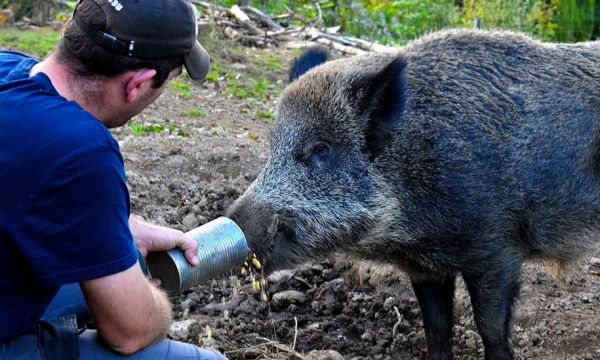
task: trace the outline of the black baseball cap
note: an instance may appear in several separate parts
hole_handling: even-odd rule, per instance
[[[74,11],[73,18],[76,24],[97,44],[115,53],[141,59],[163,59],[182,56],[187,71],[191,78],[197,80],[203,79],[209,71],[210,57],[206,51],[197,40],[198,29],[194,10],[189,0],[80,0]],[[90,19],[86,19],[76,11],[84,3],[93,3],[100,7],[106,17],[106,27],[101,29],[91,25]]]

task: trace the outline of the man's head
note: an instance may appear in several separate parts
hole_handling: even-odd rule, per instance
[[[123,100],[124,109],[115,109],[121,114],[113,114],[117,118],[135,115],[160,95],[164,89],[167,80],[179,74],[184,64],[193,79],[200,80],[206,75],[210,61],[208,54],[197,41],[197,26],[194,13],[189,0],[146,0],[142,1],[120,0],[79,0],[72,18],[65,26],[64,33],[55,52],[57,60],[68,66],[72,77],[73,86],[96,102],[105,102],[106,99],[97,99],[103,95],[96,91],[99,83],[118,92],[114,100]],[[128,119],[110,120],[116,127]]]

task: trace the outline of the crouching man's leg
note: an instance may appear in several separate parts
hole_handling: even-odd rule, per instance
[[[189,360],[224,360],[228,359],[219,353],[219,352],[200,348],[194,345],[167,339],[164,339],[141,350],[131,355],[125,356],[116,353],[110,350],[103,344],[96,331],[90,330],[86,330],[79,337],[80,360],[164,360],[178,359]]]
[[[192,360],[226,360],[227,358],[215,351],[200,348],[194,345],[166,339],[162,340],[128,356],[121,355],[112,351],[105,346],[94,330],[85,330],[79,337],[78,341],[68,350],[63,342],[60,348],[53,344],[47,344],[57,351],[53,356],[47,352],[43,353],[40,347],[41,338],[35,334],[25,334],[7,343],[0,344],[0,359],[48,360],[52,359],[71,360],[79,359],[84,360],[167,360],[173,359]]]
[[[127,356],[114,352],[103,342],[95,330],[84,330],[81,325],[90,323],[91,319],[80,285],[76,283],[62,286],[55,297],[49,305],[37,326],[19,337],[7,343],[0,344],[0,359],[65,360],[77,359],[86,360],[108,360],[112,359],[127,360],[168,360],[172,359],[207,360],[222,360],[227,358],[218,352],[200,348],[194,345],[166,339],[161,340]]]

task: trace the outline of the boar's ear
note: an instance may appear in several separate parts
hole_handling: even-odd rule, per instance
[[[368,120],[364,127],[366,135],[365,152],[372,158],[379,154],[399,124],[401,115],[406,108],[408,94],[406,68],[407,62],[406,58],[399,55],[392,60],[380,71],[358,81],[352,91],[357,101],[358,113],[365,115]]]
[[[309,70],[327,61],[329,57],[327,50],[321,47],[315,47],[307,49],[300,57],[294,59],[290,69],[289,76],[289,81],[292,82]]]

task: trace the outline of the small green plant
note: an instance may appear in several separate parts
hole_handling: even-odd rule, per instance
[[[178,90],[178,96],[186,99],[190,97],[190,86],[184,82],[175,80],[170,83],[171,87]]]
[[[268,98],[268,93],[270,82],[266,77],[262,76],[257,80],[253,78],[248,78],[246,82],[235,78],[231,79],[228,84],[227,89],[232,95],[242,98],[260,98],[258,99]]]
[[[217,83],[218,83],[220,79],[221,78],[225,76],[225,77],[229,77],[233,78],[234,77],[232,73],[226,68],[217,60],[215,60],[211,65],[211,70],[207,75],[205,80]]]
[[[268,121],[270,121],[274,119],[275,117],[273,113],[271,111],[267,110],[259,110],[256,112],[256,116],[261,119]]]
[[[161,132],[165,129],[164,125],[156,124],[146,124],[134,121],[131,121],[129,125],[131,133],[135,136],[139,136],[143,135],[147,133],[152,133]],[[169,131],[171,131],[170,128]]]
[[[60,32],[49,28],[39,28],[30,30],[4,29],[0,32],[0,48],[6,48],[20,51],[42,57],[48,54],[56,45],[60,37]]]
[[[197,108],[190,108],[186,110],[186,116],[191,117],[205,117],[207,116],[207,112],[203,109]]]
[[[219,136],[227,133],[229,129],[229,124],[225,123],[221,123],[220,125],[214,124],[213,124],[209,130],[210,131],[212,136]]]
[[[266,58],[260,58],[255,60],[254,63],[256,66],[261,67],[267,70],[278,72],[285,70],[285,66],[284,65],[279,57],[273,54],[269,54]]]

